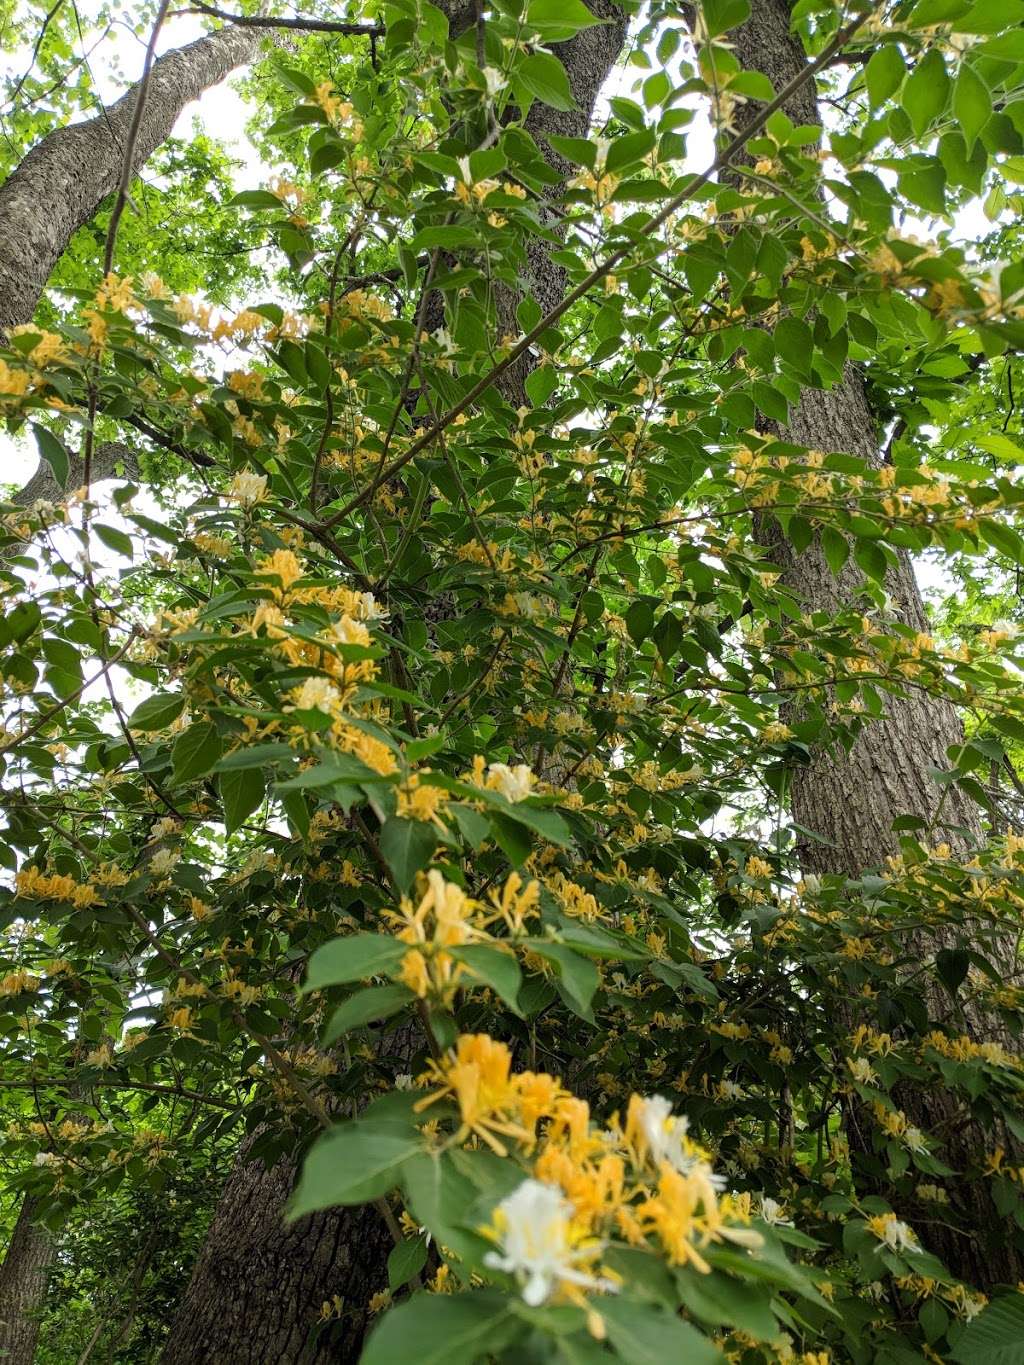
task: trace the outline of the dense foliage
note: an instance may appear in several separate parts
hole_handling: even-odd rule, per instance
[[[381,39],[306,40],[259,71],[275,121],[259,135],[289,169],[266,185],[204,208],[203,232],[276,242],[278,262],[203,286],[195,259],[131,226],[106,278],[86,251],[72,257],[40,324],[17,329],[0,360],[0,405],[61,477],[73,452],[117,437],[152,450],[145,487],[117,484],[110,507],[87,485],[63,504],[7,509],[2,553],[3,803],[0,982],[4,1170],[67,1239],[54,1287],[79,1338],[45,1358],[72,1359],[102,1317],[118,1360],[147,1360],[186,1257],[156,1258],[145,1231],[194,1249],[234,1143],[248,1132],[268,1162],[299,1144],[306,1153],[292,1212],[376,1201],[397,1238],[364,1361],[601,1361],[1024,1361],[1024,1296],[958,1279],[930,1244],[975,1187],[996,1211],[974,1235],[1024,1248],[1022,988],[1005,964],[1022,926],[1024,843],[1014,819],[1012,752],[1024,737],[1021,655],[1012,592],[1022,555],[1019,414],[1000,399],[1024,338],[1024,266],[958,245],[951,214],[988,195],[994,234],[1024,165],[1024,7],[1015,0],[905,0],[881,6],[799,0],[793,19],[832,99],[826,133],[772,112],[751,135],[750,119],[778,94],[762,73],[740,71],[729,34],[751,12],[747,0],[705,0],[694,23],[670,2],[633,15],[636,97],[610,96],[599,136],[534,138],[522,126],[532,103],[572,108],[557,45],[596,20],[579,0],[503,0],[456,40],[428,0],[387,0]],[[801,876],[798,830],[786,812],[792,774],[825,745],[843,749],[902,695],[942,697],[964,713],[966,737],[929,774],[944,792],[930,819],[899,815],[893,852],[861,876]],[[805,389],[834,386],[851,363],[866,374],[887,458],[801,448],[776,434]],[[928,635],[896,620],[885,577],[907,549],[969,585]],[[817,543],[849,598],[831,613],[798,601],[772,555],[782,541],[798,555]],[[214,145],[169,151],[167,195],[188,196],[189,165],[223,166]],[[722,161],[708,177],[681,166],[709,108]],[[989,1135],[969,1169],[948,1160],[949,1137],[970,1122]],[[567,292],[551,316],[527,288],[542,256]],[[124,1252],[124,1200],[144,1310],[117,1336],[133,1277]],[[949,1123],[922,1131],[913,1097],[942,1091]],[[978,804],[977,829],[950,822],[965,800]],[[322,1330],[346,1309],[341,1285]]]

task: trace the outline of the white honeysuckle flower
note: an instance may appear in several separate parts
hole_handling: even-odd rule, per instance
[[[250,507],[256,505],[265,497],[268,481],[266,475],[260,475],[248,468],[235,474],[227,491],[227,496],[237,502],[243,507]]]
[[[895,1252],[907,1251],[920,1252],[921,1247],[912,1228],[893,1214],[888,1214],[876,1216],[868,1220],[870,1229],[879,1240],[879,1246],[875,1249],[878,1254],[886,1248]]]
[[[493,99],[504,89],[508,86],[508,79],[504,72],[492,66],[483,66],[482,71],[486,85],[486,91],[489,98]]]
[[[326,678],[311,677],[306,679],[300,687],[293,694],[296,710],[320,710],[329,715],[341,699],[339,689]]]
[[[912,1153],[928,1153],[927,1141],[924,1134],[918,1127],[911,1125],[905,1131],[902,1136],[903,1143]]]
[[[783,1204],[771,1197],[763,1195],[760,1200],[760,1206],[759,1210],[760,1216],[765,1223],[772,1225],[793,1226],[792,1220],[785,1218],[786,1209]]]
[[[847,1058],[847,1065],[854,1080],[861,1084],[873,1084],[877,1079],[876,1073],[867,1058],[863,1057]]]
[[[360,596],[360,603],[358,613],[359,619],[367,622],[384,621],[389,618],[390,613],[382,608],[371,592],[363,592]]]
[[[533,1308],[544,1303],[561,1282],[600,1292],[614,1292],[616,1287],[612,1282],[577,1269],[578,1262],[592,1260],[599,1248],[592,1242],[586,1246],[574,1246],[571,1223],[574,1208],[556,1186],[527,1178],[496,1207],[493,1220],[493,1232],[500,1244],[500,1251],[487,1252],[484,1263],[490,1268],[513,1274],[522,1286],[523,1300]]]
[[[469,157],[460,157],[458,160],[458,166],[463,181],[468,185],[473,184],[473,177],[471,169]]]
[[[499,792],[511,803],[517,803],[529,797],[535,779],[534,773],[528,765],[520,764],[513,767],[503,763],[495,763],[488,766],[488,785]]]
[[[703,1156],[688,1139],[689,1121],[685,1115],[673,1115],[671,1101],[659,1094],[641,1099],[638,1107],[640,1126],[655,1164],[667,1163],[683,1175],[698,1174],[704,1177],[716,1192],[724,1190],[728,1182],[725,1176],[715,1173]]]

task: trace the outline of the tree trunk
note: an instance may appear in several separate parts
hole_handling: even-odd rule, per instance
[[[851,748],[818,753],[810,765],[793,770],[791,800],[795,821],[818,837],[799,842],[800,865],[805,871],[858,877],[900,850],[892,820],[907,813],[931,821],[940,810],[942,835],[956,857],[966,857],[983,835],[978,810],[957,788],[940,789],[927,772],[930,765],[949,768],[948,749],[964,742],[961,722],[950,702],[922,693],[912,693],[904,699],[888,698],[884,716],[867,721]],[[983,1287],[1017,1281],[1024,1270],[1024,1259],[1004,1233],[1008,1221],[999,1217],[980,1181],[951,1178],[947,1185],[953,1215],[946,1224],[929,1226],[926,1241],[957,1276]],[[855,453],[878,465],[881,460],[876,424],[859,371],[848,364],[842,381],[829,390],[805,389],[785,428],[766,423],[778,435],[813,450]],[[967,1120],[952,1091],[937,1086],[928,1091],[907,1086],[896,1096],[910,1119],[925,1132],[948,1132],[944,1156],[958,1172],[974,1168],[983,1153],[1000,1144],[1007,1150],[1009,1165],[1021,1162],[1020,1145],[997,1123],[983,1127]],[[834,577],[817,542],[798,555],[773,524],[761,522],[757,532],[782,570],[785,583],[808,612],[836,613],[853,605],[861,595],[861,574],[850,565]],[[807,63],[802,44],[791,31],[789,0],[759,0],[752,17],[732,35],[741,65],[765,73],[779,90]],[[926,614],[909,555],[900,550],[885,583],[895,619],[925,631]],[[795,124],[822,124],[814,85],[806,82],[785,110]],[[967,1003],[963,1021],[973,1039],[1009,1042],[999,1022]],[[930,930],[905,945],[919,959],[927,959],[947,944],[939,930]],[[858,1130],[861,1116],[854,1109],[849,1116],[851,1149],[862,1156],[869,1146]],[[1014,942],[997,945],[998,966],[1008,974],[1017,968]],[[933,1017],[948,1014],[948,1002],[935,995],[925,1000]]]
[[[115,190],[121,179],[125,149],[139,87],[135,87],[91,120],[54,130],[33,148],[0,188],[0,335],[15,325],[31,321],[40,294],[75,231],[90,219],[104,198]],[[258,30],[228,27],[160,58],[152,67],[143,114],[133,154],[133,170],[137,171],[170,133],[184,106],[235,68],[256,58],[261,40]]]
[[[368,1321],[367,1300],[387,1285],[386,1260],[392,1244],[376,1208],[330,1211],[285,1227],[282,1215],[295,1172],[294,1163],[285,1160],[269,1171],[259,1162],[247,1161],[243,1151],[222,1197],[161,1360],[166,1365],[316,1365],[357,1360]],[[626,20],[612,0],[588,0],[590,10],[611,22],[581,32],[574,39],[553,48],[565,66],[578,108],[565,113],[534,104],[525,123],[550,161],[567,177],[571,170],[548,145],[545,134],[584,135],[589,127],[596,98],[625,42]],[[531,254],[528,290],[546,310],[564,293],[564,275],[544,250]],[[315,1336],[321,1306],[336,1294],[344,1299],[341,1319]],[[444,7],[454,34],[471,20],[474,6],[452,0]],[[502,285],[496,293],[499,318],[513,320],[519,295]],[[530,369],[527,364],[506,396],[514,402]],[[428,324],[428,330],[443,323],[440,316]]]
[[[374,1294],[387,1288],[386,1260],[393,1243],[376,1206],[318,1213],[286,1226],[283,1215],[295,1174],[295,1162],[284,1158],[269,1170],[243,1148],[222,1196],[164,1350],[160,1365],[329,1365],[357,1360],[368,1321],[367,1305]],[[325,1323],[320,1310],[337,1295],[343,1301],[342,1314]]]
[[[11,1241],[0,1269],[0,1362],[4,1365],[32,1365],[40,1326],[39,1319],[44,1306],[49,1270],[56,1247],[49,1231],[34,1221],[36,1202],[31,1196],[25,1196]]]

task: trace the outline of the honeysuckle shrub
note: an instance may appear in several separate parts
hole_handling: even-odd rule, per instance
[[[561,110],[572,97],[553,47],[595,19],[577,0],[502,4],[458,42],[430,3],[389,0],[373,64],[353,42],[332,77],[280,63],[276,139],[290,169],[233,202],[236,215],[260,215],[292,268],[289,288],[229,310],[116,270],[62,307],[53,329],[16,328],[0,360],[2,410],[63,479],[72,456],[113,438],[147,443],[146,483],[5,512],[1,635],[4,688],[3,1159],[53,1223],[124,1186],[175,1188],[200,1147],[254,1134],[253,1156],[306,1152],[291,1214],[375,1201],[397,1237],[364,1361],[886,1361],[1021,1359],[1024,1298],[960,1281],[928,1246],[965,1184],[987,1191],[1001,1216],[969,1235],[1024,1245],[1021,1169],[994,1139],[967,1170],[945,1160],[951,1129],[969,1123],[1023,1140],[1020,984],[996,965],[1021,924],[1024,840],[995,817],[988,779],[1024,735],[1020,637],[1010,625],[946,644],[896,621],[884,582],[897,550],[1002,570],[1021,561],[1018,417],[961,416],[964,385],[1024,342],[1021,264],[992,271],[948,232],[948,214],[1020,175],[1024,113],[1018,5],[1006,1],[794,6],[810,54],[846,54],[822,79],[855,89],[824,134],[774,112],[723,173],[702,181],[681,167],[705,106],[722,148],[773,93],[765,76],[739,70],[728,32],[751,11],[745,0],[702,4],[694,35],[672,4],[636,15],[639,89],[612,97],[601,137],[550,139],[574,171],[552,204],[553,170],[522,121],[535,99]],[[931,776],[982,806],[987,837],[969,849],[943,812],[897,821],[899,852],[858,878],[802,877],[786,812],[791,773],[823,746],[847,746],[896,698],[926,694],[962,709],[969,735]],[[800,447],[771,433],[806,387],[829,389],[852,363],[901,421],[885,462]],[[857,588],[835,614],[805,609],[763,543],[768,526],[798,553],[819,542],[833,573]],[[515,306],[516,336],[498,326],[496,296],[519,290],[538,251],[585,292],[553,320],[527,291]],[[951,1127],[921,1130],[908,1096],[945,1093]],[[961,1013],[968,1000],[992,1019],[991,1037],[972,1037]],[[531,331],[526,370],[493,373]],[[929,237],[899,228],[908,213],[931,223]],[[423,326],[438,294],[445,323]]]

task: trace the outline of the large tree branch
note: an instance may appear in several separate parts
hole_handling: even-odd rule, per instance
[[[0,188],[0,332],[31,319],[44,286],[74,232],[91,218],[104,198],[118,188],[138,93],[138,85],[92,119],[51,132],[33,148]],[[137,170],[169,135],[184,106],[237,67],[255,59],[262,39],[257,31],[232,26],[160,57],[150,71],[146,102],[132,150],[132,170]]]

